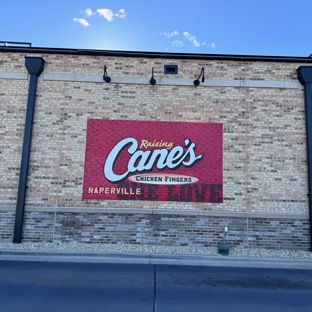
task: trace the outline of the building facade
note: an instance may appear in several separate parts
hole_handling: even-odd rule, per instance
[[[223,241],[224,231],[227,227],[227,243],[231,246],[308,250],[310,246],[309,188],[305,97],[307,93],[304,86],[298,79],[298,68],[311,66],[312,58],[304,58],[182,54],[9,47],[0,47],[0,239],[13,239],[19,217],[22,223],[20,229],[21,241],[126,243],[162,245],[214,246]],[[30,145],[27,163],[22,158],[27,128],[32,130],[28,135]],[[117,156],[123,153],[128,165],[119,171]],[[29,122],[31,91],[34,104],[33,119]],[[165,156],[156,155],[148,166],[153,151],[162,149]],[[39,71],[32,72],[32,62],[40,62]],[[130,138],[118,151],[117,143]],[[22,170],[26,170],[26,182],[21,182]]]

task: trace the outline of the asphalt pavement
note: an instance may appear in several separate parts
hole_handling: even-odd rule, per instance
[[[128,264],[79,262],[33,261],[26,261],[0,260],[0,312],[7,312],[21,311],[26,312],[40,311],[49,312],[80,312],[87,311],[98,312],[102,311],[111,312],[204,312],[208,311],[237,312],[258,312],[262,311],[271,312],[312,312],[312,270],[302,269],[278,269],[196,265]]]

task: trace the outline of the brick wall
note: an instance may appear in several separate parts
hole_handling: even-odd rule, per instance
[[[11,73],[25,73],[24,56],[42,56],[46,62],[43,74],[38,83],[26,203],[26,207],[77,207],[77,212],[81,208],[123,208],[134,209],[173,210],[182,214],[175,223],[179,223],[185,211],[192,211],[257,214],[308,215],[308,198],[304,98],[303,88],[287,87],[287,83],[298,83],[296,75],[297,63],[163,59],[152,59],[82,55],[0,53],[0,72]],[[224,203],[188,203],[133,201],[81,201],[87,118],[133,120],[149,120],[195,122],[214,122],[223,123],[223,181]],[[28,87],[28,79],[0,79],[0,134],[2,138],[0,145],[0,206],[14,206],[16,202],[18,180]],[[205,244],[200,237],[216,242],[209,236],[216,232],[209,224],[212,217],[203,215],[196,220],[190,218],[192,226],[202,218],[205,227],[189,234],[188,244]],[[192,85],[166,84],[166,79],[196,79],[204,66],[206,79],[217,82],[218,86],[200,84],[197,88]],[[58,227],[49,223],[48,212],[45,220],[40,213],[40,219],[48,229],[46,236],[37,236],[35,228],[26,228],[24,234],[26,240],[59,235],[63,240],[67,234],[57,234]],[[162,224],[167,223],[158,216],[149,216],[148,221],[142,223],[142,237],[149,237],[149,242],[154,243],[155,222],[160,218]],[[282,238],[273,243],[281,247],[289,244],[298,248],[295,234],[284,235],[282,223],[277,223],[276,230]],[[161,230],[157,231],[158,243],[169,244],[181,244],[183,235],[182,228],[176,238],[167,232],[161,237]],[[100,81],[106,64],[109,76],[133,80],[125,83],[105,83]],[[243,83],[248,82],[282,82],[281,87],[245,87]],[[164,64],[175,64],[179,66],[179,75],[163,75]],[[260,233],[265,227],[265,219],[261,218],[257,221],[250,221],[255,232]],[[77,81],[76,75],[92,75],[100,77],[99,82]],[[76,222],[67,236],[74,240],[84,225]],[[29,213],[25,220],[27,226],[36,223],[36,214]],[[238,81],[242,81],[240,86],[222,86],[222,81]],[[148,83],[153,66],[155,77],[159,83],[153,86]],[[239,244],[251,229],[249,224],[247,230],[241,230],[243,234],[235,243]],[[135,84],[135,78],[147,77],[147,84]],[[75,219],[74,215],[57,215],[62,221]],[[91,223],[97,218],[86,213],[85,217]],[[5,236],[5,226],[0,222],[0,235]],[[257,245],[263,238],[253,236],[253,244]],[[74,75],[72,80],[63,80],[64,75]],[[307,233],[298,226],[294,232]],[[134,214],[133,219],[140,220],[140,214]],[[264,241],[272,242],[268,235]],[[116,213],[116,223],[121,224]]]
[[[229,230],[226,242],[233,247],[267,248],[309,250],[310,245],[309,236],[309,220],[299,215],[286,218],[277,216],[268,218],[261,216],[255,216],[247,218],[242,216],[225,216],[181,214],[156,214],[143,212],[139,213],[119,213],[118,211],[102,213],[94,212],[75,212],[45,211],[42,207],[41,211],[27,211],[24,216],[22,241],[37,241],[83,243],[105,243],[161,245],[168,246],[196,246],[201,247],[214,246],[224,241],[224,227],[227,226]],[[1,230],[0,239],[12,239],[14,216],[13,210],[0,213],[1,221],[0,225],[7,229],[6,233]]]

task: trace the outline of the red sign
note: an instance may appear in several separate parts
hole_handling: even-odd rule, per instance
[[[137,200],[191,202],[210,202],[219,203],[223,202],[222,181],[222,123],[198,123],[176,122],[142,121],[109,120],[89,119],[87,127],[86,149],[84,173],[83,199],[106,200]]]

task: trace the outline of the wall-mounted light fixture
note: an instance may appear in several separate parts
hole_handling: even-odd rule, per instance
[[[156,84],[156,80],[154,78],[154,67],[152,67],[152,76],[150,80],[150,84],[153,85],[155,85]]]
[[[104,70],[103,81],[104,81],[108,83],[112,80],[111,79],[107,74],[106,67],[106,65],[104,66]]]
[[[201,75],[202,77],[202,83],[203,83],[205,79],[204,74],[204,66],[201,70],[200,74],[198,78],[199,79],[194,80],[194,82],[193,82],[195,86],[198,86],[200,83],[199,78],[200,80]]]

